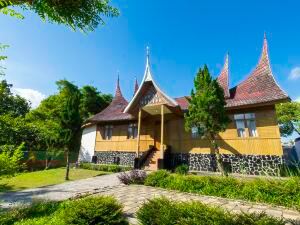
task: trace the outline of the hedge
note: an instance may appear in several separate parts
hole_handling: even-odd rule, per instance
[[[220,197],[245,200],[249,201],[266,203],[294,208],[300,211],[300,178],[296,177],[285,179],[263,178],[247,179],[242,179],[230,177],[205,176],[172,174],[164,170],[162,170],[149,174],[144,183],[145,185],[170,189],[180,191]]]
[[[177,202],[171,201],[165,198],[158,198],[149,201],[142,206],[137,213],[137,217],[139,221],[142,225],[202,225],[223,225],[227,224],[234,225],[246,224],[249,225],[282,225],[285,223],[283,221],[270,217],[263,213],[259,214],[244,214],[232,214],[219,208],[211,207],[205,205],[199,202]]]
[[[127,171],[132,169],[132,167],[126,166],[122,166],[114,164],[102,164],[84,163],[80,163],[79,167],[83,169],[95,170],[99,171],[114,172],[122,172]]]

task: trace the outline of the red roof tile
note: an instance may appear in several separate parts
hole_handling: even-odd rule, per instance
[[[90,118],[87,122],[104,122],[126,120],[133,120],[134,118],[131,114],[125,113],[123,113],[123,111],[128,104],[127,100],[123,97],[120,87],[119,82],[119,78],[118,78],[116,90],[115,95],[112,101],[109,106],[99,113]]]
[[[224,94],[225,98],[229,98],[230,97],[229,88],[229,68],[228,70],[229,65],[228,61],[229,59],[228,54],[227,54],[223,68],[221,71],[221,72],[217,79],[220,85],[223,89],[224,90]]]

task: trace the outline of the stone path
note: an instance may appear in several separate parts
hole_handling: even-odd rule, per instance
[[[89,194],[112,195],[116,197],[124,206],[124,211],[132,224],[137,224],[135,213],[143,203],[152,198],[157,197],[164,196],[172,200],[185,201],[197,201],[214,206],[219,206],[233,213],[250,212],[248,213],[257,212],[255,213],[264,212],[271,216],[282,218],[288,221],[294,221],[293,224],[300,224],[300,212],[279,207],[275,207],[263,204],[256,204],[237,200],[233,200],[215,197],[197,195],[197,194],[182,193],[158,188],[136,185],[125,186],[121,184],[117,178],[118,174],[110,174],[86,179],[68,182],[61,184],[39,188],[29,189],[23,191],[0,194],[0,208],[8,208],[20,203],[30,203],[34,198],[53,200],[63,200],[71,198],[76,198],[82,195]]]

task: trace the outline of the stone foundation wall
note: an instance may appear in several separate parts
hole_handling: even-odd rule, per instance
[[[269,155],[243,155],[225,154],[221,154],[223,161],[226,168],[233,173],[237,173],[253,175],[270,175],[275,176],[279,174],[279,166],[285,162],[281,156]],[[213,172],[217,171],[216,158],[214,154],[205,154],[183,153],[172,153],[172,163],[174,167],[180,164],[185,163],[189,165],[189,169],[195,171],[209,171]]]
[[[136,156],[135,152],[117,151],[96,151],[94,155],[95,156],[97,156],[97,163],[102,164],[117,164],[127,166],[134,166],[134,160]]]

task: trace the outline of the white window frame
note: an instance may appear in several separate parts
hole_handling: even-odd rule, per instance
[[[243,138],[250,137],[258,137],[258,133],[257,130],[255,113],[246,113],[242,114],[234,114],[234,120],[237,131],[238,138],[239,137]]]
[[[138,128],[136,123],[131,123],[128,125],[127,134],[127,139],[135,139],[137,138]]]
[[[111,140],[113,135],[113,125],[105,125],[104,134],[104,139],[107,140]]]

